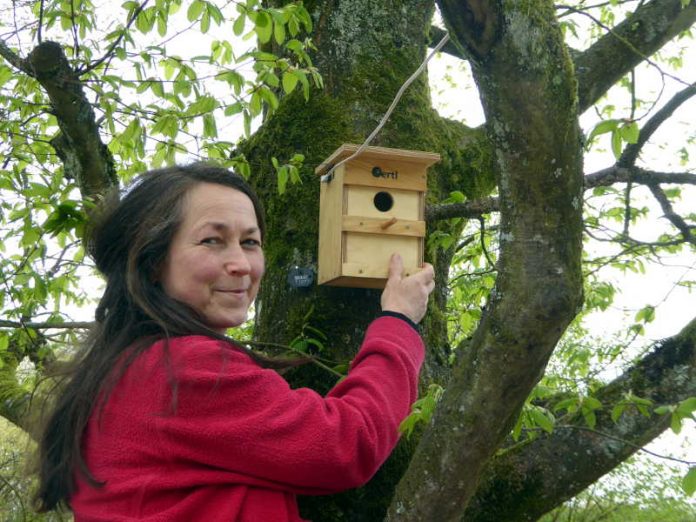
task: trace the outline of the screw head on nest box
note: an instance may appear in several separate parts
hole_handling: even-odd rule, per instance
[[[345,143],[316,168],[315,172],[322,176],[320,199],[318,283],[336,286],[371,288],[382,288],[386,285],[389,257],[397,251],[403,259],[405,275],[412,273],[422,267],[425,230],[424,218],[427,168],[440,160],[440,154],[379,147],[367,147],[359,156],[339,165],[330,176],[325,176],[333,167],[356,152],[360,146]]]

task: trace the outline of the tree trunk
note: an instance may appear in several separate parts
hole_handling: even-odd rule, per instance
[[[522,2],[469,2],[441,1],[440,5],[454,40],[471,59],[487,119],[490,138],[494,147],[500,197],[500,252],[497,282],[473,339],[457,361],[451,381],[389,508],[389,520],[459,520],[477,485],[479,473],[511,429],[528,394],[540,378],[555,345],[581,304],[582,149],[577,117],[576,84],[570,60],[550,1]]]
[[[313,38],[319,48],[314,59],[322,74],[326,87],[325,92],[313,92],[308,102],[298,93],[285,99],[278,110],[249,141],[240,147],[252,165],[252,180],[266,205],[269,232],[265,247],[268,268],[259,296],[255,336],[262,341],[287,344],[302,332],[305,323],[325,333],[328,338],[326,351],[318,354],[338,362],[349,362],[359,346],[366,327],[379,311],[379,291],[325,287],[292,290],[286,283],[288,270],[294,266],[316,268],[319,180],[313,169],[344,142],[362,143],[384,114],[401,85],[425,58],[434,2],[421,0],[395,1],[377,9],[372,1],[307,2],[316,24]],[[374,145],[439,152],[444,159],[429,172],[429,201],[439,201],[456,188],[475,198],[492,190],[493,184],[490,167],[481,176],[477,168],[491,160],[484,147],[487,138],[482,129],[469,129],[462,125],[442,120],[432,109],[427,78],[425,73],[409,88]],[[367,488],[329,498],[308,498],[301,502],[304,515],[315,521],[381,520],[395,485],[407,465],[416,437],[404,443]],[[437,267],[438,288],[423,328],[428,351],[421,386],[434,382],[444,383],[449,375],[449,348],[444,317],[447,273],[452,252],[427,248],[426,258]],[[306,155],[301,185],[289,185],[285,194],[279,195],[270,157],[286,158],[296,152]],[[293,385],[307,385],[325,393],[335,381],[335,377],[310,365],[288,376]]]

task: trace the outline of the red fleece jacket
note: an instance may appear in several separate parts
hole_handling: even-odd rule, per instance
[[[386,459],[398,441],[397,429],[417,395],[417,378],[424,354],[423,343],[415,330],[401,319],[387,316],[376,319],[368,328],[365,339],[347,377],[323,397],[307,388],[293,390],[275,371],[260,368],[250,357],[218,341],[200,335],[170,339],[168,356],[163,342],[157,342],[136,358],[112,392],[101,415],[93,414],[82,441],[87,464],[95,477],[106,485],[94,489],[76,472],[77,489],[70,501],[77,521],[224,521],[255,522],[300,521],[295,494],[327,494],[359,486],[370,479]],[[172,400],[171,379],[178,383],[175,404]]]

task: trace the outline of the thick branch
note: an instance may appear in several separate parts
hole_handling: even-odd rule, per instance
[[[459,54],[469,56],[475,59],[481,59],[489,53],[499,36],[499,28],[501,15],[498,3],[485,0],[437,0],[450,35],[453,46],[459,50]]]
[[[666,184],[687,184],[696,185],[696,174],[688,173],[675,173],[651,171],[638,167],[627,168],[614,165],[614,166],[586,175],[584,179],[585,190],[601,186],[609,186],[615,183],[624,183],[630,180],[631,182],[645,185]]]
[[[641,130],[637,142],[627,146],[617,164],[622,167],[629,167],[634,165],[643,146],[660,126],[665,121],[684,103],[696,94],[696,84],[692,84],[673,96],[673,98],[651,117]]]
[[[0,55],[9,63],[18,70],[26,74],[30,74],[31,76],[31,71],[24,59],[23,59],[18,55],[11,49],[7,45],[1,38],[0,40]]]
[[[653,171],[637,167],[622,167],[616,165],[584,176],[584,186],[586,190],[601,186],[610,186],[614,184],[631,182],[648,186],[653,186],[657,184],[683,184],[696,185],[696,174],[685,172],[674,173]],[[464,218],[468,219],[477,218],[483,214],[500,211],[499,198],[487,198],[485,199],[468,201],[463,203],[441,204],[430,205],[426,207],[426,221],[431,222],[454,218]]]
[[[77,180],[83,197],[88,198],[104,194],[108,188],[117,184],[117,180],[112,156],[101,139],[93,110],[83,91],[81,83],[71,68],[60,44],[45,40],[31,52],[27,60],[34,75],[48,95],[61,131],[51,142],[64,165],[65,175]]]
[[[603,409],[598,411],[595,431],[587,430],[583,418],[562,419],[552,434],[542,436],[529,444],[512,449],[493,460],[483,477],[475,498],[466,512],[464,519],[468,521],[534,520],[574,496],[632,455],[635,451],[655,438],[669,426],[669,415],[644,417],[635,408],[627,407],[616,424],[611,419],[611,411],[628,393],[653,401],[655,406],[676,403],[696,394],[696,318],[678,334],[657,344],[652,352],[629,369],[620,377],[598,391],[595,396],[603,403]]]
[[[576,58],[575,63],[578,81],[579,112],[583,112],[595,103],[612,86],[637,65],[656,52],[669,41],[696,22],[696,2],[691,2],[689,6],[682,7],[682,0],[654,0],[640,7],[629,17]]]
[[[460,203],[433,205],[427,205],[425,215],[426,221],[431,222],[458,217],[467,218],[477,218],[484,214],[495,212],[499,210],[499,199],[491,197],[486,199],[470,201]]]

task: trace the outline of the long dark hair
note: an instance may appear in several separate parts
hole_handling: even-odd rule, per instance
[[[192,308],[167,296],[155,277],[166,259],[170,244],[182,220],[182,208],[187,192],[200,183],[218,184],[240,191],[249,197],[253,204],[262,240],[266,234],[262,207],[256,195],[243,178],[223,168],[203,163],[196,164],[159,169],[144,174],[122,194],[115,192],[107,196],[94,218],[86,239],[87,250],[106,279],[106,288],[95,312],[96,321],[66,377],[39,441],[38,456],[39,485],[35,500],[37,511],[44,512],[59,507],[67,507],[75,487],[74,473],[79,472],[93,485],[102,484],[91,475],[81,452],[82,436],[91,414],[103,405],[110,391],[136,356],[157,340],[176,336],[198,334],[229,341],[226,337],[212,330]],[[256,360],[269,361],[257,355]]]

